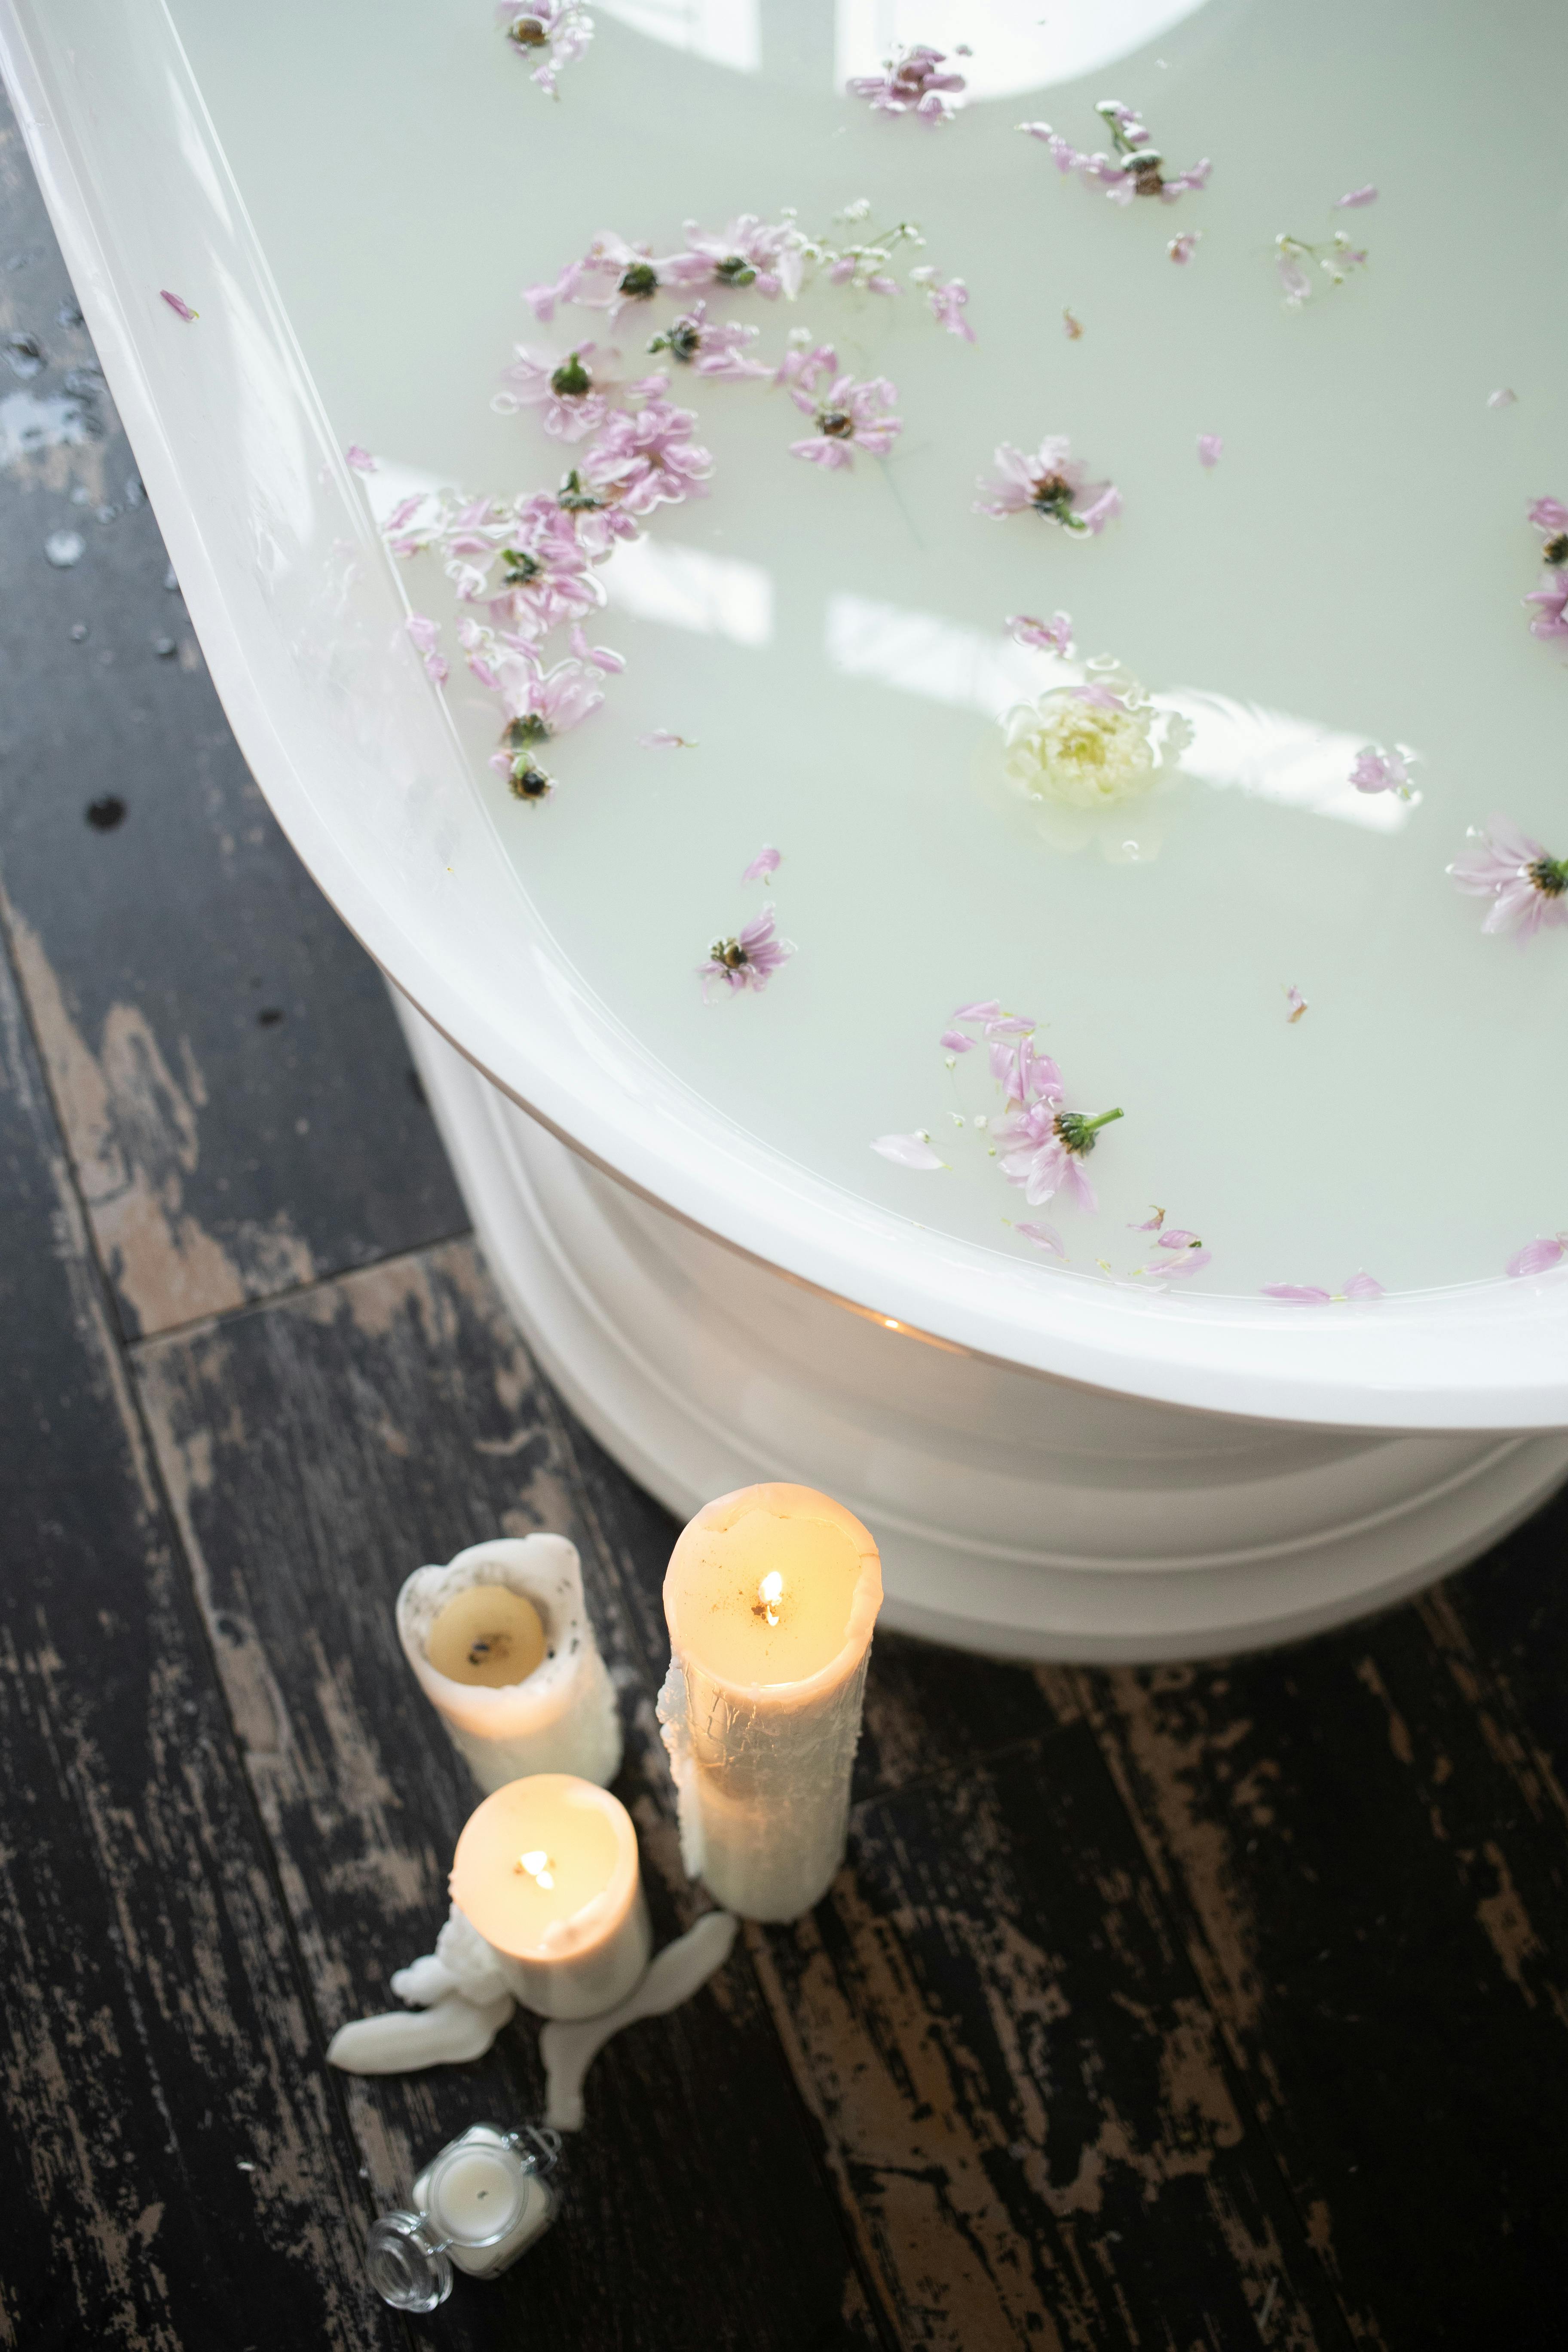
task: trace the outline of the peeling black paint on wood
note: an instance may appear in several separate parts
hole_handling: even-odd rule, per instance
[[[325,902],[279,832],[234,743],[178,594],[164,588],[167,559],[107,390],[77,397],[84,437],[22,457],[0,472],[0,856],[28,1002],[93,1227],[127,1334],[153,1332],[460,1230],[468,1223],[427,1113],[409,1083],[409,1063],[378,972]],[[66,402],[95,358],[83,327],[59,322],[71,291],[14,126],[0,97],[0,251],[25,254],[25,267],[0,271],[0,329],[32,331],[47,362],[26,383],[34,400]],[[85,552],[70,569],[50,567],[44,542],[61,530],[80,534]]]
[[[1558,2275],[1568,2197],[1568,1851],[1563,1808],[1464,1634],[1467,1593],[1488,1588],[1487,1563],[1416,1605],[1300,1648],[1217,1666],[1080,1678],[1087,1703],[1266,2132],[1360,2342],[1389,2347],[1560,2344],[1568,2326],[1568,2297]],[[1538,1568],[1555,1575],[1560,1506],[1511,1544],[1539,1545]]]
[[[390,2004],[387,1976],[429,1945],[446,1913],[445,1879],[458,1832],[479,1795],[402,1660],[392,1621],[395,1589],[411,1569],[500,1532],[570,1531],[583,1546],[590,1606],[628,1719],[628,1762],[617,1789],[637,1820],[658,1941],[679,1932],[702,1905],[679,1872],[667,1775],[651,1708],[657,1675],[628,1626],[618,1580],[580,1511],[552,1405],[468,1243],[426,1251],[136,1352],[155,1441],[221,1655],[232,1706],[325,2025]],[[462,2284],[427,2333],[451,2347],[511,2342],[521,2329],[564,2347],[864,2347],[875,2343],[849,2245],[743,1950],[708,1990],[667,2020],[648,2021],[609,2045],[589,2074],[586,2128],[569,2142],[563,2221],[516,2270],[490,2286]],[[520,2017],[486,2060],[419,2076],[352,2084],[348,2094],[365,2162],[383,2198],[405,2196],[418,2162],[475,2116],[536,2116],[542,2098],[534,2022]]]
[[[322,2081],[316,2034],[293,1960],[291,1940],[206,1644],[159,1503],[55,1128],[4,956],[0,955],[0,2071],[5,2121],[0,2153],[0,2339],[34,2352],[92,2346],[163,2352],[300,2344],[365,2352],[390,2340],[359,2278],[363,2197],[351,2139]]]

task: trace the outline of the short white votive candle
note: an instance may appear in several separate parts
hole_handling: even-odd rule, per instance
[[[396,1616],[400,1641],[412,1669],[482,1789],[492,1791],[526,1774],[563,1771],[605,1785],[619,1769],[623,1741],[615,1695],[586,1612],[577,1550],[561,1536],[539,1534],[470,1546],[444,1567],[422,1567],[406,1580],[398,1596]]]
[[[498,2127],[478,2124],[443,2150],[414,2184],[414,2201],[454,2265],[475,2277],[491,2276],[505,2269],[548,2227],[555,2210],[555,2196],[540,2172],[520,2156]]]
[[[458,1842],[449,1888],[455,1907],[497,1955],[500,1973],[516,1999],[540,2016],[566,2019],[595,2016],[626,1998],[646,1972],[652,1943],[640,1883],[637,1841],[630,1817],[616,1797],[589,1780],[549,1772],[519,1780],[492,1793],[470,1818]]]
[[[772,1483],[745,1488],[706,1506],[679,1535],[667,1571],[663,1594],[673,1654],[658,1709],[676,1780],[685,1863],[725,1907],[746,1917],[782,1921],[798,1916],[822,1898],[842,1859],[847,1833],[850,1772],[859,1731],[866,1666],[882,1591],[879,1549],[864,1525],[832,1498],[804,1486]]]

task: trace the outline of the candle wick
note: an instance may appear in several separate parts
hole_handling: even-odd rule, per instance
[[[752,1613],[763,1616],[769,1627],[776,1627],[781,1619],[776,1604],[782,1600],[783,1580],[781,1572],[772,1570],[761,1580],[758,1589],[759,1597]]]
[[[551,1865],[551,1858],[545,1850],[536,1849],[521,1854],[512,1867],[515,1874],[531,1876],[542,1890],[552,1891],[555,1883]]]

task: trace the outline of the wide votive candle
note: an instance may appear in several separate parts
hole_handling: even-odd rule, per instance
[[[668,1565],[663,1592],[673,1657],[658,1707],[676,1780],[685,1864],[727,1909],[761,1920],[790,1920],[812,1907],[827,1889],[845,1851],[852,1761],[859,1732],[866,1666],[882,1591],[879,1549],[864,1525],[831,1497],[804,1486],[770,1483],[742,1489],[707,1505],[679,1535]]]
[[[522,1538],[501,1538],[466,1549],[444,1567],[422,1567],[406,1580],[397,1598],[396,1621],[404,1654],[482,1789],[492,1792],[520,1777],[539,1772],[565,1772],[605,1785],[620,1769],[622,1737],[615,1695],[586,1612],[578,1551],[559,1535],[537,1534]]]
[[[644,1975],[652,1946],[641,1887],[636,1836],[628,1812],[613,1795],[592,1782],[565,1774],[543,1773],[515,1780],[492,1793],[469,1819],[458,1842],[450,1879],[453,1906],[496,1954],[499,1972],[516,2000],[541,2016],[567,2019],[596,2015],[624,2000]]]

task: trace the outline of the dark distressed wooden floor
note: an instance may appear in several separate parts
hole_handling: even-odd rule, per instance
[[[363,2225],[455,2126],[537,2109],[540,2067],[525,2022],[479,2065],[366,2084],[328,2074],[323,2044],[431,1935],[455,1832],[476,1796],[395,1654],[389,1604],[408,1568],[494,1532],[559,1527],[577,1539],[630,1732],[625,1779],[661,1933],[691,1917],[651,1703],[666,1656],[658,1591],[672,1527],[576,1426],[510,1328],[475,1247],[379,981],[291,856],[231,743],[12,130],[0,140],[0,2342],[178,2352],[538,2346],[680,2352],[1110,2347],[1557,2347],[1568,2339],[1568,1811],[1554,1759],[1568,1749],[1563,1502],[1420,1604],[1295,1650],[1229,1664],[1107,1675],[996,1665],[882,1637],[875,1649],[849,1864],[817,1915],[793,1930],[756,1931],[690,2007],[630,2032],[597,2062],[560,2227],[500,2285],[464,2283],[431,2322],[395,2323],[361,2284]],[[61,530],[86,541],[68,569],[43,553]]]

